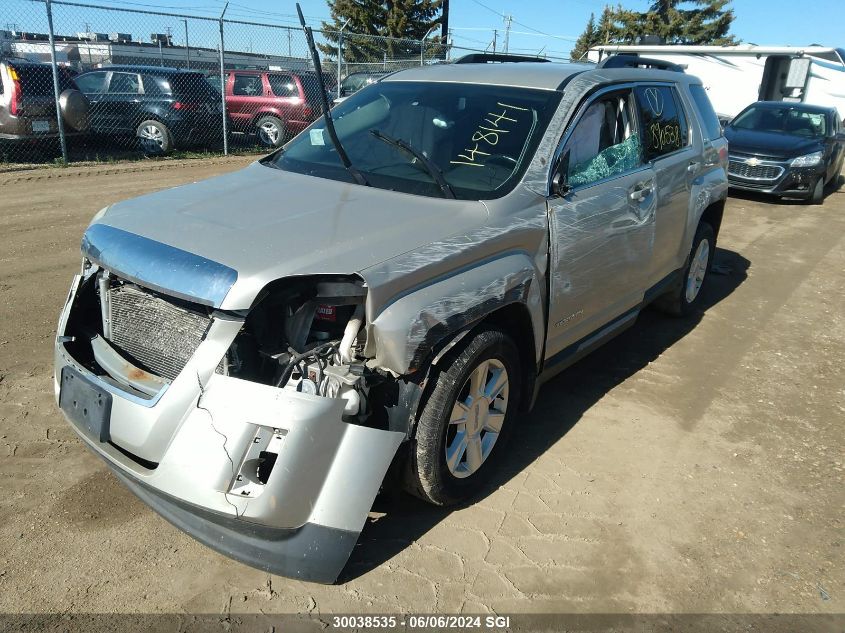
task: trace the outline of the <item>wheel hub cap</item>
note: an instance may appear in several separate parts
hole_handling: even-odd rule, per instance
[[[702,240],[692,258],[686,283],[685,296],[688,303],[692,303],[699,293],[708,269],[710,252],[708,240]]]
[[[464,478],[476,472],[489,456],[500,433],[507,409],[509,389],[509,382],[507,372],[503,364],[494,358],[482,362],[470,375],[462,388],[454,405],[447,432],[445,451],[446,462],[450,472],[458,478]]]

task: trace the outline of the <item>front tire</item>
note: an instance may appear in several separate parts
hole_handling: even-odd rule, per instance
[[[687,316],[696,312],[701,301],[702,289],[708,276],[715,252],[715,233],[712,227],[707,222],[700,222],[695,234],[687,265],[684,270],[680,287],[674,290],[657,300],[656,306],[668,313],[677,316]]]
[[[822,204],[824,199],[824,191],[825,181],[824,176],[820,176],[817,180],[812,190],[811,196],[808,200],[809,204],[817,205]]]
[[[406,472],[405,486],[408,491],[428,502],[440,506],[458,503],[477,493],[494,473],[512,424],[511,420],[518,405],[522,383],[518,352],[512,340],[499,329],[484,328],[466,339],[442,361],[434,378],[434,386],[423,408],[411,446]]]

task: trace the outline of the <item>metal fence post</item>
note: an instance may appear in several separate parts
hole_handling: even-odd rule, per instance
[[[66,164],[68,161],[68,154],[63,119],[61,110],[58,69],[56,60],[56,56],[54,35],[51,0],[46,0],[46,8],[52,73],[57,124],[63,160]]]
[[[338,97],[340,97],[340,88],[342,80],[342,71],[343,49],[343,30],[341,29],[339,33],[338,41],[337,58],[337,89]]]
[[[224,68],[224,22],[223,18],[228,7],[228,1],[227,1],[221,14],[219,21],[219,58],[220,80],[223,127],[223,141],[224,155],[228,155],[228,120],[226,102],[226,82]]]

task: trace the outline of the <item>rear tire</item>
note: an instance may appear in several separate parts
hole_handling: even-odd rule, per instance
[[[431,504],[442,506],[458,503],[477,493],[491,477],[502,455],[518,403],[522,384],[518,351],[510,338],[498,329],[484,328],[464,340],[441,361],[434,379],[434,386],[423,408],[411,445],[406,469],[405,489]]]
[[[173,143],[172,136],[168,128],[161,122],[154,120],[146,120],[139,125],[136,131],[136,136],[142,151],[147,155],[155,155],[168,154],[173,148]]]
[[[659,298],[655,303],[656,307],[674,316],[684,317],[696,312],[701,301],[702,289],[708,276],[715,252],[715,233],[712,227],[707,222],[700,222],[695,234],[687,264],[684,270],[680,287],[673,290]]]
[[[256,126],[258,133],[259,141],[265,146],[275,148],[281,147],[285,141],[285,127],[282,120],[273,116],[263,116],[257,121]]]

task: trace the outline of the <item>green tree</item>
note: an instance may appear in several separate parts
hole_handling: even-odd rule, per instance
[[[657,36],[668,44],[716,45],[733,44],[737,43],[736,38],[729,33],[734,16],[729,0],[655,0],[646,12],[640,12],[624,9],[620,5],[615,12],[615,17],[621,28],[619,41],[631,43],[639,37],[648,35]]]
[[[322,22],[323,37],[328,43],[320,45],[321,51],[329,57],[336,57],[341,27],[349,20],[343,32],[343,52],[345,61],[381,61],[386,53],[391,58],[420,54],[419,41],[440,22],[441,0],[328,0],[332,22]],[[439,41],[439,37],[430,37],[434,47]],[[378,39],[379,37],[396,39]],[[405,42],[397,40],[410,40]]]

